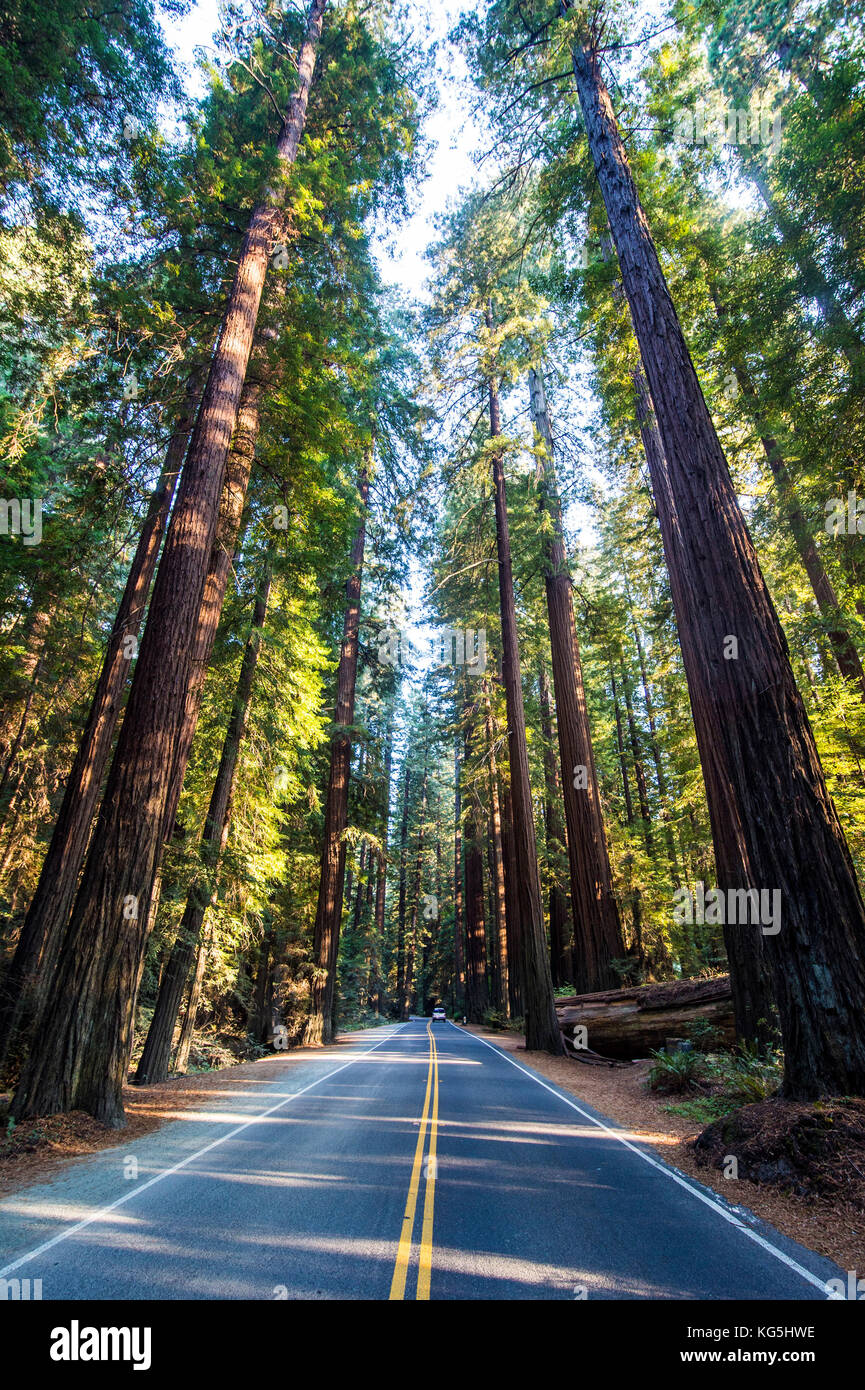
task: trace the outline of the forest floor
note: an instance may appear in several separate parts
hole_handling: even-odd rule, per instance
[[[607,1067],[526,1051],[524,1039],[518,1033],[470,1025],[468,1029],[518,1057],[519,1061],[624,1128],[629,1137],[653,1149],[661,1159],[716,1192],[731,1205],[743,1207],[804,1246],[835,1261],[843,1269],[861,1269],[865,1263],[865,1210],[838,1193],[834,1196],[797,1195],[778,1186],[755,1182],[740,1176],[735,1182],[700,1160],[693,1144],[704,1127],[692,1119],[669,1110],[680,1098],[652,1092],[646,1083],[651,1061],[640,1061],[627,1066]]]

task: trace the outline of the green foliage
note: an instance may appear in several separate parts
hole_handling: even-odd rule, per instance
[[[783,1078],[783,1061],[780,1051],[763,1054],[746,1046],[738,1046],[733,1050],[712,1053],[709,1057],[700,1059],[702,1067],[699,1077],[701,1088],[707,1093],[698,1098],[666,1107],[672,1113],[682,1115],[703,1126],[709,1124],[744,1105],[762,1102],[777,1093]],[[675,1090],[676,1086],[663,1084],[652,1089]],[[696,1053],[675,1054],[671,1056],[700,1056]]]
[[[717,1050],[723,1041],[723,1031],[704,1018],[697,1018],[687,1025],[685,1030],[687,1038],[695,1050],[701,1053],[711,1053]]]
[[[484,1011],[482,1019],[483,1024],[494,1031],[505,1031],[508,1026],[508,1020],[504,1014],[499,1010],[490,1008]]]
[[[707,1063],[699,1052],[692,1050],[677,1049],[672,1051],[651,1051],[655,1061],[648,1074],[647,1081],[652,1090],[667,1093],[703,1089],[702,1085],[707,1075]]]

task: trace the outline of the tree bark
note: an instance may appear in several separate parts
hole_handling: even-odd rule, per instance
[[[555,472],[554,442],[542,377],[536,368],[529,373],[531,415],[544,449],[544,467],[540,503],[548,518],[544,567],[568,851],[574,936],[573,965],[577,987],[588,991],[613,986],[617,981],[609,960],[625,955],[618,909],[613,891],[608,849],[591,737],[574,612],[571,580],[565,551],[561,507]]]
[[[407,1016],[406,1009],[406,917],[407,895],[407,854],[409,803],[411,775],[406,759],[403,793],[403,808],[401,826],[399,887],[397,925],[397,1015],[401,1019]]]
[[[495,971],[494,1005],[506,1018],[510,1012],[510,1002],[508,985],[509,969],[507,937],[506,901],[502,849],[502,834],[497,762],[495,750],[496,735],[487,681],[483,681],[486,738],[488,749],[488,773],[490,792],[489,842],[490,880],[493,909],[491,925]]]
[[[541,662],[539,677],[541,727],[544,749],[545,793],[544,813],[547,855],[551,877],[549,896],[549,920],[551,971],[554,987],[573,982],[573,960],[570,939],[570,928],[568,900],[559,883],[559,866],[566,856],[565,829],[559,809],[561,790],[553,742],[551,692],[546,666]]]
[[[333,1036],[333,1004],[343,898],[346,853],[345,832],[348,821],[348,801],[352,742],[350,729],[354,721],[355,697],[359,647],[359,617],[366,528],[366,509],[369,485],[369,468],[364,464],[358,483],[361,517],[351,551],[352,570],[346,586],[347,600],[337,678],[337,695],[326,806],[320,882],[314,936],[313,957],[317,973],[313,981],[311,1011],[305,1027],[304,1042],[308,1047],[330,1043]]]
[[[466,915],[466,969],[465,1006],[469,1023],[480,1023],[489,1004],[484,901],[483,858],[472,793],[464,819],[464,836]],[[467,698],[465,705],[466,716],[464,762],[469,765],[474,734],[474,721],[477,711],[475,703]]]
[[[725,948],[731,970],[731,986],[736,1022],[737,1037],[742,1041],[762,1046],[769,1041],[773,1003],[762,936],[751,929],[725,924],[723,933]],[[662,533],[673,534],[674,508],[662,443],[648,396],[648,388],[641,369],[637,367],[632,373],[635,391],[637,417],[646,456],[653,482],[653,492]],[[739,872],[746,873],[744,861]]]
[[[161,982],[152,1019],[135,1078],[141,1084],[161,1082],[167,1078],[174,1031],[183,993],[191,965],[196,956],[207,907],[215,903],[218,893],[217,878],[230,827],[232,801],[239,755],[247,727],[271,584],[271,569],[267,564],[253,610],[252,626],[243,656],[230,720],[225,737],[202,836],[201,855],[204,881],[191,883],[178,935]]]
[[[723,1042],[730,1046],[735,1038],[732,1002],[728,976],[708,979],[678,981],[672,984],[654,984],[559,999],[557,1003],[558,1016],[563,1032],[572,1037],[577,1028],[586,1028],[586,1046],[593,1051],[616,1058],[646,1058],[652,1050],[662,1050],[670,1038],[686,1038],[689,1026],[698,1021],[717,1028]]]
[[[96,831],[52,985],[41,1015],[39,1047],[32,1050],[12,1105],[16,1118],[80,1108],[115,1128],[125,1124],[122,1099],[137,985],[147,940],[147,909],[160,860],[174,746],[180,731],[209,556],[216,529],[225,466],[249,360],[269,256],[281,216],[276,196],[269,196],[253,212],[239,251],[235,274],[153,592],[148,621]],[[283,174],[293,164],[302,135],[326,0],[313,0],[298,60],[298,85],[276,146]]]
[[[865,913],[845,839],[828,792],[808,719],[791,669],[786,643],[734,492],[727,465],[699,385],[639,200],[593,42],[584,22],[572,55],[580,103],[667,460],[666,476],[652,479],[662,519],[662,532],[712,823],[720,888],[781,891],[785,918],[781,931],[764,937],[780,1016],[785,1055],[784,1095],[805,1099],[827,1094],[862,1094],[865,1081]],[[732,636],[741,658],[730,658]]]
[[[50,980],[63,930],[67,923],[88,844],[92,821],[121,708],[121,701],[144,613],[175,488],[201,392],[203,374],[199,369],[190,374],[184,405],[169,445],[157,487],[151,497],[79,746],[67,780],[63,800],[12,962],[0,986],[0,1070],[17,1027],[33,1004],[34,976],[38,970],[43,991]]]
[[[454,745],[454,946],[454,1013],[462,1012],[465,1002],[465,983],[463,917],[462,815],[461,802],[459,740],[455,738]]]
[[[526,1045],[529,1050],[543,1050],[559,1056],[564,1048],[555,1015],[554,998],[541,895],[527,748],[503,462],[501,451],[495,451],[491,464],[495,506],[504,681],[508,722],[510,768],[517,898],[519,903],[521,982],[526,1030]],[[498,439],[501,433],[497,382],[491,377],[488,382],[491,439]],[[487,329],[492,331],[492,306],[487,307]]]

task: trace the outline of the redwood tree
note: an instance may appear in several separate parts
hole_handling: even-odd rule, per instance
[[[503,451],[495,446],[502,434],[497,380],[491,363],[487,380],[489,403],[490,437],[494,447],[491,464],[495,508],[504,683],[507,709],[515,874],[520,926],[521,982],[526,1024],[526,1046],[532,1050],[546,1050],[556,1055],[564,1051],[555,1008],[541,894],[527,747],[505,485]],[[491,303],[486,310],[487,331],[492,334],[493,318]]]
[[[31,1052],[12,1105],[17,1118],[81,1107],[115,1128],[125,1124],[122,1097],[137,988],[149,927],[148,905],[160,860],[175,746],[180,732],[209,557],[216,530],[223,476],[248,365],[269,258],[283,219],[280,192],[270,189],[254,208],[238,253],[236,269],[155,584],[149,617],[99,819],[55,975],[39,1019],[39,1047]],[[295,160],[303,131],[326,0],[312,0],[304,40],[298,55],[298,79],[277,144],[278,165],[283,181]]]
[[[483,856],[481,845],[481,829],[476,810],[476,795],[467,786],[463,819],[463,839],[465,870],[465,910],[466,932],[465,987],[465,1007],[469,1022],[480,1023],[489,1004],[484,895]],[[469,769],[478,711],[476,703],[467,696],[464,705],[464,769]]]
[[[194,371],[189,378],[186,399],[168,448],[162,472],[148,506],[77,753],[65,785],[64,796],[14,956],[0,984],[0,1070],[27,1004],[38,968],[43,988],[50,978],[62,934],[70,912],[87,849],[93,817],[121,710],[122,697],[137,647],[138,638],[174,493],[201,391],[200,371]]]
[[[864,1092],[865,1072],[865,912],[846,842],[828,792],[808,719],[793,676],[786,643],[732,485],[727,464],[697,378],[636,189],[600,65],[597,28],[580,15],[571,57],[583,117],[667,461],[667,478],[652,478],[654,490],[669,488],[670,509],[661,508],[664,546],[711,816],[719,886],[724,889],[764,888],[782,893],[783,917],[780,932],[764,937],[781,1023],[785,1054],[784,1094],[798,1098]]]
[[[191,965],[199,955],[199,942],[208,906],[216,900],[217,886],[215,879],[228,837],[231,817],[231,804],[239,753],[246,731],[271,583],[271,569],[267,563],[253,611],[252,624],[242,660],[230,718],[212,791],[201,843],[203,878],[190,886],[177,938],[161,981],[154,1011],[135,1079],[141,1083],[156,1083],[167,1077],[174,1030]]]
[[[344,888],[346,851],[345,832],[348,822],[348,798],[359,644],[360,599],[366,530],[366,508],[369,486],[369,468],[364,465],[358,483],[361,517],[352,546],[350,575],[346,587],[347,603],[344,616],[343,635],[337,674],[337,692],[328,786],[326,797],[323,847],[313,946],[313,956],[316,972],[312,985],[310,1013],[303,1036],[306,1045],[317,1046],[331,1041],[333,1034],[333,1003]]]
[[[536,368],[528,373],[532,419],[544,449],[540,504],[547,516],[544,568],[563,794],[567,831],[573,917],[575,985],[579,993],[614,988],[620,982],[609,962],[625,954],[615,897],[593,750],[574,613],[571,578],[565,552],[561,507],[555,471],[553,434],[542,376]]]

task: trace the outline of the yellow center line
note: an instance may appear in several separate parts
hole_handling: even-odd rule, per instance
[[[430,1036],[434,1060],[434,1090],[427,1169],[416,1300],[429,1300],[432,1261],[434,1201],[436,1173],[437,1133],[439,1090],[437,1045],[430,1026]]]
[[[390,1301],[404,1299],[408,1265],[411,1253],[413,1229],[419,1189],[422,1161],[429,1110],[434,1068],[434,1045],[431,1028],[429,1023],[427,1030],[430,1041],[430,1055],[425,1100],[416,1148],[396,1261],[389,1297]]]

